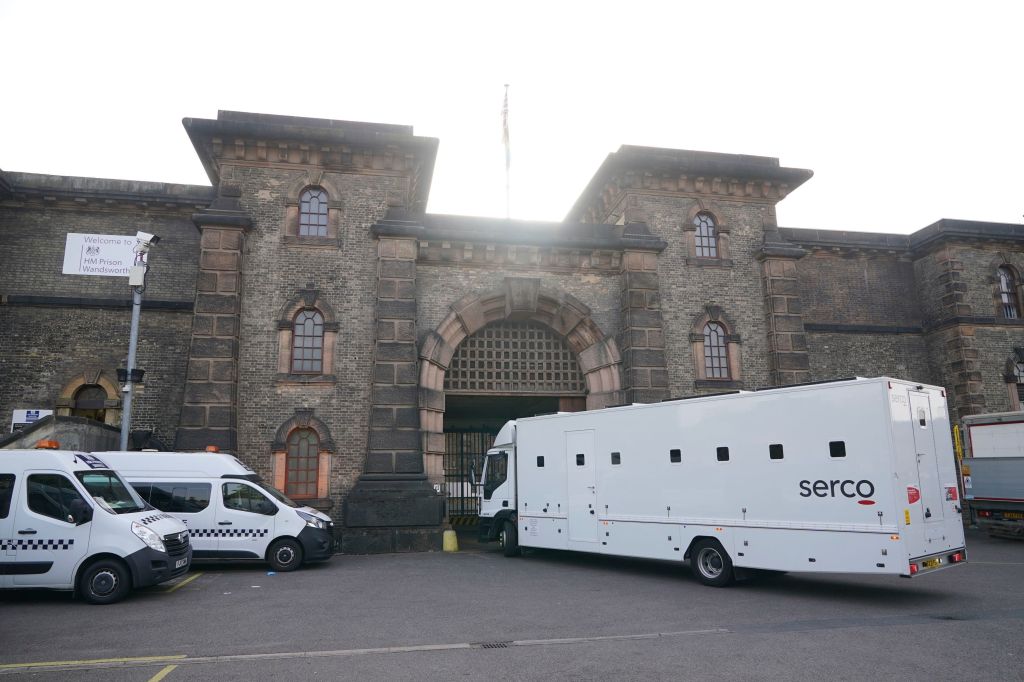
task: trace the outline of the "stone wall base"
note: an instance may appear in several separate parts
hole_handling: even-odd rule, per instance
[[[342,528],[339,548],[342,554],[370,554],[387,553],[441,551],[443,546],[443,529],[439,526],[435,527],[351,528]]]
[[[340,531],[341,553],[361,554],[424,551],[439,551],[442,547],[445,497],[435,490],[424,474],[365,474],[358,481],[346,499],[344,513],[345,525]]]

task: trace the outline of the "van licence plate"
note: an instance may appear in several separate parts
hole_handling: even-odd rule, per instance
[[[941,558],[931,558],[933,559],[928,559],[921,562],[922,568],[933,568],[941,565]]]
[[[176,569],[185,566],[187,563],[187,558],[183,558],[176,561],[174,568]]]

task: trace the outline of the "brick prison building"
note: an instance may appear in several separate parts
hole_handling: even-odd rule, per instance
[[[468,469],[505,420],[526,415],[857,376],[890,375],[946,387],[954,419],[973,413],[1019,409],[1024,366],[1021,278],[1024,268],[1024,226],[944,219],[907,236],[778,226],[775,205],[812,177],[808,170],[783,167],[774,158],[625,146],[608,156],[562,222],[546,223],[425,213],[438,143],[405,126],[222,112],[216,120],[186,119],[183,123],[210,178],[210,187],[0,172],[0,416],[33,407],[120,424],[122,395],[115,371],[126,364],[130,309],[126,278],[61,274],[67,233],[133,236],[138,229],[163,238],[150,255],[137,365],[147,371],[133,403],[132,427],[168,449],[201,449],[212,444],[233,452],[288,495],[327,510],[338,520],[345,552],[435,548],[445,519],[473,512]]]

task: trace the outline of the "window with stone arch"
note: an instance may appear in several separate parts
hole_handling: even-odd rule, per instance
[[[277,320],[278,340],[278,383],[330,383],[336,381],[333,372],[333,361],[336,342],[340,326],[332,307],[310,283],[306,289],[299,290],[281,309]]]
[[[308,187],[300,194],[299,209],[299,227],[298,236],[328,237],[328,194],[322,187]]]
[[[307,504],[326,512],[331,506],[331,462],[337,451],[329,427],[316,416],[313,408],[296,408],[292,416],[279,426],[273,439],[271,462],[273,487],[286,492],[288,496],[305,500]]]
[[[694,318],[690,334],[694,362],[695,388],[742,388],[740,337],[734,330],[733,326],[719,306],[709,303],[702,313]]]
[[[708,322],[703,328],[703,349],[705,372],[705,379],[730,379],[727,335],[724,328],[716,322]]]
[[[997,271],[1000,303],[1001,316],[1005,319],[1020,319],[1021,313],[1018,291],[1018,279],[1015,272],[1011,267],[1004,265],[999,267]]]
[[[700,258],[718,258],[718,239],[715,219],[708,211],[702,211],[693,218],[693,223],[696,228],[695,240],[696,256]]]
[[[295,374],[321,374],[323,370],[324,344],[324,317],[317,309],[304,309],[297,314],[295,318],[292,337],[292,349],[291,372]]]
[[[285,474],[285,494],[296,499],[313,498],[318,496],[319,480],[320,441],[316,431],[310,428],[297,428],[290,433],[287,440]]]

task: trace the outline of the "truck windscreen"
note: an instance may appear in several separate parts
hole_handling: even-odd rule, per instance
[[[507,477],[508,463],[508,453],[504,451],[500,451],[496,453],[488,453],[486,459],[483,485],[484,499],[489,500],[496,489],[504,483]]]

